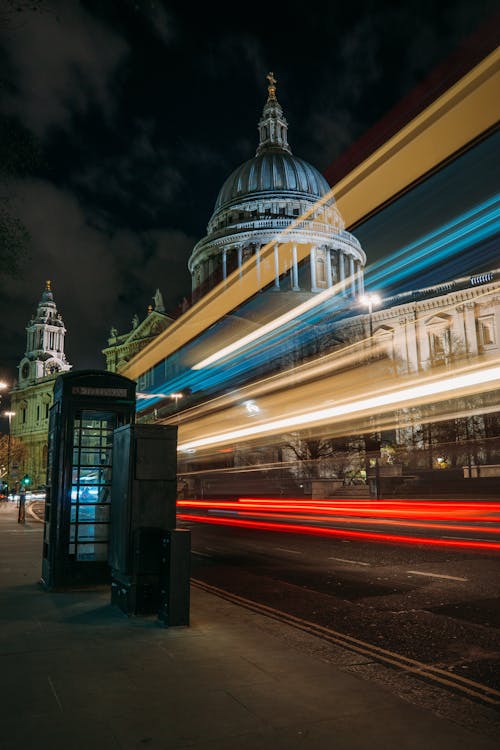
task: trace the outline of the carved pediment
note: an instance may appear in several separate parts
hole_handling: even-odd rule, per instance
[[[170,321],[166,316],[157,313],[153,311],[134,329],[131,332],[124,344],[127,344],[157,335],[166,328]]]
[[[451,325],[452,320],[451,316],[444,313],[440,313],[426,320],[425,323],[426,327],[442,327],[446,326],[447,327]]]

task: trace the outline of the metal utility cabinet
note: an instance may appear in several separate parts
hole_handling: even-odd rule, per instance
[[[187,625],[189,621],[189,583],[190,531],[176,529],[177,455],[177,427],[168,425],[134,424],[120,427],[114,431],[113,450],[115,466],[120,468],[114,472],[111,491],[111,529],[109,557],[112,575],[111,602],[128,615],[144,615],[157,613],[165,625]]]

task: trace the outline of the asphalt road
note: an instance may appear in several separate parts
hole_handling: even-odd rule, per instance
[[[334,633],[365,645],[375,665],[386,652],[405,663],[431,665],[446,684],[451,696],[461,694],[463,685],[479,684],[491,689],[490,696],[498,703],[500,696],[500,554],[383,543],[370,543],[286,533],[208,526],[191,522],[180,522],[192,530],[192,576],[193,580],[312,625],[319,636]],[[432,679],[424,679],[417,692],[432,691]],[[385,670],[388,684],[393,682],[393,672]],[[374,667],[374,679],[381,679],[381,672]]]
[[[416,705],[424,706],[465,726],[476,727],[493,736],[500,736],[500,555],[499,551],[436,547],[417,543],[405,544],[308,535],[179,521],[177,526],[192,529],[192,584],[295,627],[299,642],[303,631],[317,636],[315,648],[322,657],[366,679],[375,680]],[[44,504],[31,507],[41,518]]]

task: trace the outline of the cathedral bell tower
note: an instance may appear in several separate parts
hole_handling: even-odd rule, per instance
[[[64,341],[66,330],[61,316],[57,311],[51,288],[51,282],[47,281],[46,286],[39,303],[35,317],[31,319],[26,328],[27,338],[25,354],[19,365],[19,388],[45,377],[69,370],[72,366],[68,364],[64,351]]]
[[[11,425],[11,435],[23,442],[25,449],[24,457],[18,466],[11,466],[10,481],[12,487],[16,487],[24,473],[30,477],[32,490],[43,487],[46,481],[47,459],[47,444],[49,413],[53,398],[54,383],[59,373],[70,370],[71,366],[67,361],[64,352],[65,327],[54,301],[50,281],[47,281],[35,314],[26,327],[27,336],[25,353],[19,365],[19,378],[11,393],[11,406],[13,413]]]

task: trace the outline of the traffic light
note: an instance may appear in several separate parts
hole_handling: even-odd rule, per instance
[[[31,480],[30,476],[27,474],[26,473],[21,481],[21,483],[25,489],[26,488],[30,486]]]

